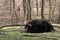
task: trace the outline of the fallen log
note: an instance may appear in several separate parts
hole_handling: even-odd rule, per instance
[[[52,24],[54,28],[55,27],[59,27],[60,29],[60,24]]]

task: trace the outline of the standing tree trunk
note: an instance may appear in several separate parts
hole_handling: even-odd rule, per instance
[[[59,5],[59,14],[58,21],[60,21],[60,2]]]
[[[18,17],[15,10],[15,0],[13,0],[13,6],[14,14],[16,18],[16,23],[14,24],[18,24]]]
[[[26,8],[27,6],[26,3],[27,5],[26,1],[28,0],[23,0],[23,4],[24,16],[26,15]]]
[[[17,24],[13,22],[17,21],[15,19],[16,15],[14,11],[15,7],[15,0],[5,0],[5,6],[7,10],[9,10],[12,18],[11,19],[11,24]]]
[[[31,3],[30,2],[32,1],[28,0],[27,1],[27,20],[30,21],[31,19]]]
[[[38,0],[36,0],[36,5],[37,13],[37,17],[39,15],[38,12],[39,14],[38,7]]]
[[[54,20],[54,14],[56,7],[56,0],[54,0],[53,4],[54,2],[54,7],[52,9],[52,14],[51,12],[52,16],[52,20]]]
[[[44,19],[44,0],[42,0],[42,1],[41,5],[42,3],[41,8],[41,19]]]
[[[15,7],[15,0],[12,0],[12,9],[13,11],[12,16],[14,19],[13,18],[14,23],[13,24],[17,25],[18,23],[18,15],[16,14]],[[16,20],[15,21],[15,19],[16,19]]]
[[[51,0],[49,0],[49,20],[51,23]]]
[[[49,21],[52,22],[50,21],[54,20],[54,14],[56,6],[56,0],[54,0],[53,4],[55,5],[52,5],[52,1],[50,0],[49,1]]]
[[[26,24],[27,12],[27,0],[23,0],[23,4],[24,16],[24,24]]]
[[[15,0],[13,0],[13,7],[15,10]]]

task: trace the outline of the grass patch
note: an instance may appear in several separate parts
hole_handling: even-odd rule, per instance
[[[20,28],[12,28],[0,29],[0,32],[4,32],[6,34],[0,34],[0,40],[60,40],[60,32],[56,32],[44,33],[25,33],[23,30],[25,29],[22,27]]]

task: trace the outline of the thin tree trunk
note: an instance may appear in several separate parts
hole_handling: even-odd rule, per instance
[[[53,21],[54,19],[54,14],[56,7],[56,0],[54,0],[54,6],[52,10],[52,14],[51,12],[52,16]]]
[[[27,20],[30,21],[31,19],[31,7],[30,0],[27,0]]]
[[[27,0],[23,0],[23,4],[24,16],[24,24],[26,24],[27,12]]]
[[[60,21],[60,2],[59,5],[59,14],[58,21]]]
[[[51,0],[49,0],[49,20],[51,23]]]
[[[18,16],[15,11],[15,0],[13,0],[13,11],[15,12],[13,12],[16,18],[16,23],[14,24],[18,24]]]
[[[41,19],[44,19],[44,0],[42,0],[41,11]]]
[[[15,10],[15,0],[13,0],[13,7]]]
[[[27,8],[26,1],[28,0],[23,0],[23,4],[24,16],[26,15],[26,6]]]
[[[54,21],[54,13],[56,6],[56,0],[54,0],[53,4],[54,2],[54,7],[51,6],[53,6],[51,0],[49,0],[49,21],[51,22],[53,18]]]
[[[37,17],[39,15],[38,12],[39,14],[38,7],[38,0],[36,0],[36,5],[37,13]]]

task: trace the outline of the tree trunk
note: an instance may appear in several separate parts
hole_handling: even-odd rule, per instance
[[[50,2],[51,4],[50,0],[49,1],[49,20],[51,23],[51,5]]]
[[[30,0],[27,0],[27,20],[30,21],[31,19],[31,7]]]
[[[60,21],[60,2],[59,5],[59,14],[58,21]]]
[[[23,0],[23,5],[24,17],[24,24],[26,24],[27,12],[27,0]]]
[[[41,5],[42,3],[41,8],[41,19],[44,19],[44,0],[42,0],[42,1]]]
[[[15,7],[15,0],[13,0],[13,14],[15,15],[16,19],[16,23],[14,24],[18,24],[18,15],[16,14]]]
[[[50,21],[54,20],[54,14],[56,6],[56,0],[54,0],[53,4],[55,5],[52,5],[52,1],[50,0],[49,1],[49,21],[52,22]],[[53,6],[55,7],[52,7]]]
[[[39,15],[38,12],[39,14],[38,7],[38,0],[36,0],[36,4],[37,16]]]

